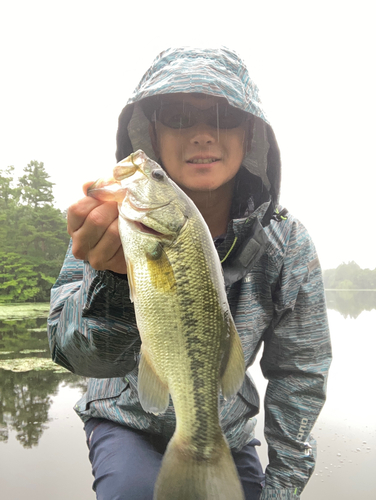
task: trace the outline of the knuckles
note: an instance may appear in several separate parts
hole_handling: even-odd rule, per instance
[[[118,215],[118,210],[116,204],[114,207],[112,203],[108,203],[100,205],[88,213],[86,219],[88,223],[96,227],[108,227]]]
[[[85,251],[84,249],[79,243],[75,242],[74,238],[72,238],[72,253],[75,258],[79,260],[87,260],[87,256]]]
[[[76,259],[81,260],[88,261],[93,268],[97,270],[103,270],[108,269],[121,244],[118,228],[118,208],[116,202],[109,202],[103,203],[90,198],[85,198],[71,205],[68,210],[68,232],[72,238],[72,253]]]
[[[95,200],[91,198],[86,197],[76,202],[69,207],[67,213],[68,219],[85,219],[90,211],[91,211],[100,203]]]
[[[118,243],[116,244],[121,245],[121,243],[118,226],[118,221],[116,218],[108,227],[106,233],[113,243],[113,244]]]
[[[95,255],[89,258],[89,262],[92,268],[99,271],[105,270],[109,267],[107,265],[106,267],[107,261],[104,260],[102,256],[99,256]]]

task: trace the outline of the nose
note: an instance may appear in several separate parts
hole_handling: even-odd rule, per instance
[[[213,144],[218,141],[218,134],[217,129],[204,122],[200,122],[195,125],[191,130],[191,134],[190,143],[198,145],[204,145]]]

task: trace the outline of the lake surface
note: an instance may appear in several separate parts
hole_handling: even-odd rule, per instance
[[[66,372],[50,362],[46,333],[47,304],[30,304],[25,307],[0,306],[0,486],[2,498],[9,500],[52,500],[96,500],[91,489],[92,481],[91,471],[82,423],[73,410],[73,406],[85,390],[85,379]],[[376,406],[373,387],[376,345],[376,292],[327,292],[328,313],[331,331],[334,357],[329,378],[327,402],[317,422],[313,433],[318,442],[318,459],[316,469],[301,498],[305,500],[330,500],[337,498],[344,500],[374,500],[376,495]],[[257,437],[263,443],[259,453],[263,464],[267,465],[267,454],[263,431],[263,412],[258,416]],[[266,383],[258,366],[259,356],[251,370],[261,395],[265,392]]]

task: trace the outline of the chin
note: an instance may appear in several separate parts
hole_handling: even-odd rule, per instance
[[[188,186],[184,186],[181,188],[194,192],[206,192],[213,191],[221,187],[214,183],[207,183],[209,184],[204,184]]]

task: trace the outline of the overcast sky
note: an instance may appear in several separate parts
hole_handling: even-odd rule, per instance
[[[43,162],[55,185],[54,192],[57,206],[63,209],[80,197],[83,182],[107,175],[115,164],[115,138],[118,116],[134,88],[157,54],[169,46],[227,46],[236,50],[247,64],[251,77],[258,85],[266,114],[275,131],[281,151],[283,170],[281,202],[306,225],[318,249],[322,267],[326,269],[353,260],[363,267],[376,268],[373,189],[376,179],[376,169],[374,152],[376,103],[375,50],[376,43],[372,1],[321,0],[233,2],[204,2],[200,0],[182,2],[170,1],[148,2],[77,0],[72,1],[4,0],[0,8],[1,85],[0,100],[0,121],[1,127],[0,170],[14,164],[19,172],[32,160]]]

